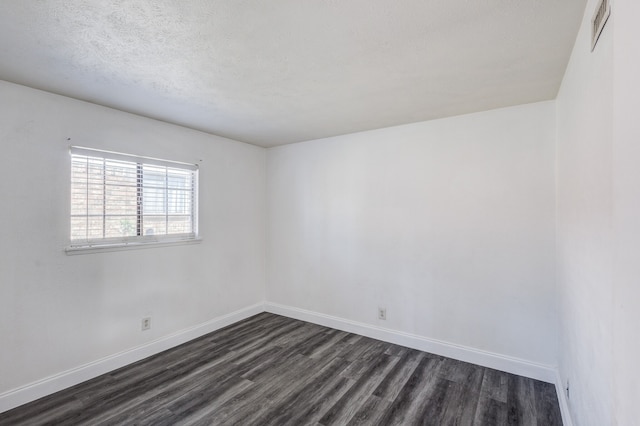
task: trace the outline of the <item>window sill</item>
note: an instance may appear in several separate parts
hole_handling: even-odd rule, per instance
[[[112,243],[114,244],[98,244],[82,246],[69,246],[65,248],[65,253],[68,255],[78,255],[103,252],[108,252],[154,248],[170,246],[198,244],[202,242],[202,238],[197,238],[193,239],[171,240],[146,242]]]

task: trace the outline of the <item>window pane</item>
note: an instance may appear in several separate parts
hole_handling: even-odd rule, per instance
[[[143,182],[145,187],[166,188],[166,168],[162,167],[144,165],[142,170],[143,176]]]
[[[87,184],[76,184],[72,185],[71,200],[71,214],[74,215],[82,214],[86,214],[87,210],[87,196],[86,198],[87,190]]]
[[[171,234],[171,233],[176,234],[190,233],[194,230],[192,228],[192,223],[191,216],[185,215],[178,216],[169,216],[168,221],[169,228],[168,233]]]
[[[166,226],[166,216],[150,216],[145,215],[143,218],[143,236],[160,235],[164,235],[167,233]]]
[[[186,190],[190,191],[192,186],[191,183],[191,178],[192,172],[172,169],[169,169],[167,174],[168,184],[169,189],[175,189]]]
[[[137,190],[136,186],[130,187],[123,187],[111,185],[105,185],[105,214],[110,215],[137,215]]]
[[[196,176],[193,165],[187,165],[183,168],[143,163],[137,157],[72,147],[71,176],[71,239],[92,242],[103,239],[115,239],[154,235],[159,236],[171,234],[193,234],[196,227],[194,223]],[[88,151],[96,156],[81,154]],[[155,163],[163,160],[150,160]]]
[[[143,214],[163,214],[166,212],[165,207],[165,192],[163,188],[150,188],[145,186],[143,189],[142,199],[143,201]]]
[[[71,217],[71,240],[84,240],[87,238],[86,227],[86,217]]]
[[[115,161],[106,160],[105,164],[107,181],[113,185],[119,185],[136,187],[137,183],[137,164],[132,162],[131,163],[127,162]]]
[[[191,210],[191,198],[189,193],[182,191],[169,190],[168,195],[168,214],[190,214]]]
[[[137,236],[137,216],[133,215],[134,216],[125,216],[113,217],[109,216],[105,218],[105,238],[124,237]]]
[[[87,221],[88,225],[87,232],[87,239],[100,239],[104,238],[103,218],[101,217],[90,216]]]

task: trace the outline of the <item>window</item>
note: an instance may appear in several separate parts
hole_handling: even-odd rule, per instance
[[[66,251],[81,250],[91,248],[118,247],[151,243],[173,242],[197,240],[197,187],[198,169],[197,165],[147,158],[77,147],[71,147],[71,245]]]

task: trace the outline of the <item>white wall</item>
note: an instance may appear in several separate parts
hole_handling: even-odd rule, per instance
[[[401,331],[548,365],[556,364],[557,314],[554,264],[555,214],[554,184],[555,103],[546,102],[290,145],[269,149],[267,156],[268,243],[267,299],[271,302]],[[377,306],[386,306],[388,321],[377,320]]]
[[[0,393],[144,344],[264,300],[548,365],[560,364],[561,380],[571,380],[570,408],[576,425],[639,424],[636,401],[640,400],[640,285],[640,119],[640,29],[633,18],[640,16],[640,3],[634,0],[618,0],[596,51],[589,53],[588,27],[596,1],[590,0],[557,101],[529,105],[279,147],[266,151],[252,146],[0,81],[0,192],[4,200],[0,215]],[[77,256],[63,254],[68,240],[69,160],[67,147],[74,144],[201,164],[201,244]],[[554,148],[557,160],[557,238],[554,232]],[[153,316],[153,330],[140,332],[140,317]],[[376,307],[387,307],[388,321],[376,320]]]
[[[640,425],[637,407],[640,396],[640,332],[640,285],[640,166],[640,121],[637,116],[640,109],[640,27],[636,24],[640,12],[640,4],[634,0],[620,0],[612,3],[612,15],[595,51],[590,53],[589,42],[590,21],[597,2],[592,0],[587,5],[583,23],[557,100],[558,146],[558,281],[561,294],[561,358],[560,371],[563,381],[571,380],[570,408],[576,425]]]
[[[614,372],[614,400],[617,425],[640,425],[639,405],[640,399],[640,191],[640,27],[637,22],[640,15],[640,3],[636,0],[617,0],[613,3],[614,65],[614,123],[613,127],[614,141],[613,172],[614,188],[614,230],[615,234],[614,257],[614,354],[613,358]]]
[[[560,361],[560,373],[563,385],[570,381],[570,408],[574,421],[579,425],[611,425],[613,410],[612,389],[612,350],[613,346],[612,277],[612,217],[613,211],[612,182],[613,64],[613,40],[610,21],[593,53],[590,48],[590,23],[596,1],[592,0],[587,5],[583,22],[557,100],[558,235],[557,239],[558,269],[557,277],[561,304]]]
[[[265,149],[0,81],[0,192],[3,201],[0,215],[0,393],[134,347],[264,300],[265,168]],[[70,164],[68,148],[71,144],[188,162],[200,162],[200,231],[204,240],[201,244],[71,256],[64,255],[69,233],[69,186]],[[152,316],[152,330],[141,333],[140,322],[143,316]]]

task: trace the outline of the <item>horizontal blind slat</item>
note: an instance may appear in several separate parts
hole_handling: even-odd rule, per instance
[[[195,210],[196,196],[195,192],[198,166],[194,165],[76,147],[71,147],[71,239],[76,242],[89,241],[111,241],[115,238],[149,238],[146,236],[186,236],[194,239],[196,235]]]

